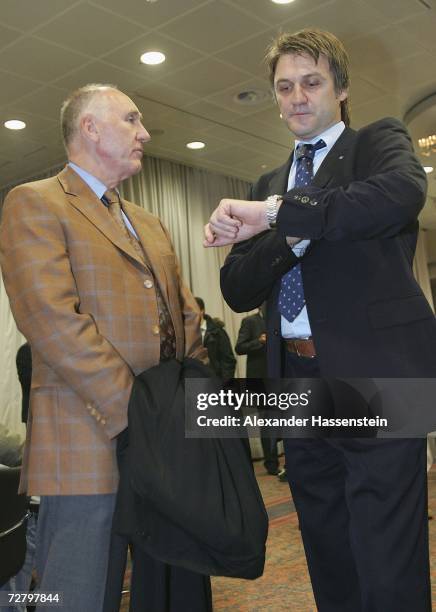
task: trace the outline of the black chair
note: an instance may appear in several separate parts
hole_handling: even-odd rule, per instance
[[[26,530],[28,514],[28,498],[23,494],[18,494],[18,488],[21,467],[11,468],[4,466],[0,466],[0,580],[0,586],[6,582],[20,570],[24,562],[26,550]]]

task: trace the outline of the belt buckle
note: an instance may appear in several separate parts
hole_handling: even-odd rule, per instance
[[[295,351],[298,357],[302,357],[311,359],[315,358],[316,355],[302,355],[298,349],[297,342],[301,340],[302,341],[306,341],[311,340],[311,337],[307,337],[305,338],[301,338],[295,339],[293,340],[294,344]]]
[[[297,341],[297,339],[294,339],[293,342],[294,348],[296,353],[298,357],[303,357],[305,356],[301,354],[298,348]]]

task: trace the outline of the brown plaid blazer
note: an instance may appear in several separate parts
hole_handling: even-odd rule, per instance
[[[0,261],[5,285],[17,326],[32,345],[33,369],[29,419],[20,490],[33,494],[100,494],[115,492],[118,480],[114,437],[127,426],[127,407],[134,375],[158,363],[160,355],[159,322],[154,283],[158,282],[171,314],[175,330],[177,357],[204,357],[205,352],[201,345],[198,308],[191,294],[181,281],[177,262],[168,234],[159,219],[129,202],[123,202],[125,211],[136,231],[153,270],[152,276],[97,196],[68,165],[58,176],[16,187],[8,195],[4,204],[0,229]]]

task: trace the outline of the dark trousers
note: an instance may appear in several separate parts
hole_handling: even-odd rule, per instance
[[[278,439],[263,435],[263,428],[260,429],[261,437],[261,441],[263,452],[264,461],[263,461],[265,469],[269,472],[273,474],[277,472],[279,464],[277,445],[277,440]]]
[[[131,549],[132,561],[132,571],[130,587],[130,600],[129,611],[137,612],[212,612],[212,596],[210,580],[209,576],[202,575],[180,567],[169,565],[151,557],[138,546],[133,545]],[[128,542],[125,538],[113,533],[111,538],[109,563],[103,612],[118,612],[120,607],[124,573],[126,567]]]
[[[319,612],[431,612],[427,509],[426,440],[418,439],[387,440],[370,438],[344,439],[285,439],[285,452],[288,480],[299,518],[305,551],[316,602]],[[285,377],[319,377],[319,371],[316,359],[301,358],[288,353],[286,357]]]

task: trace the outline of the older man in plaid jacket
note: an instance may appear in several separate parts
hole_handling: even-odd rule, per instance
[[[37,562],[42,591],[63,591],[65,611],[98,612],[102,605],[108,556],[110,528],[118,477],[115,454],[116,436],[127,427],[127,407],[134,375],[158,363],[164,357],[202,357],[198,307],[180,279],[177,261],[167,232],[158,219],[118,196],[117,184],[140,170],[144,144],[150,139],[139,111],[131,99],[111,85],[88,85],[72,93],[63,105],[60,117],[69,163],[56,177],[15,187],[5,199],[0,230],[0,264],[16,323],[31,345],[34,362],[29,420],[21,486],[30,495],[41,495]]]

